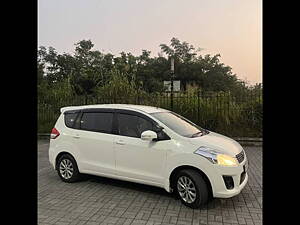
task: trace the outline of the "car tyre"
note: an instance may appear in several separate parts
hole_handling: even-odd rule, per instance
[[[72,183],[77,181],[81,179],[81,175],[79,172],[77,164],[75,160],[72,156],[68,154],[63,154],[59,159],[57,163],[57,170],[58,174],[62,181],[69,183]]]
[[[207,185],[200,173],[195,170],[191,169],[187,169],[180,171],[177,175],[175,181],[175,189],[178,196],[183,204],[191,208],[198,208],[206,204],[209,198],[209,193]]]

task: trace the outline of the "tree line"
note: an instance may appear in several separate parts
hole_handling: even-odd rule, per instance
[[[163,80],[170,80],[170,59],[174,57],[175,65],[175,80],[180,80],[183,91],[190,86],[195,86],[199,90],[203,92],[230,92],[232,95],[237,96],[251,92],[260,92],[262,89],[262,84],[257,84],[253,86],[249,86],[246,82],[237,78],[237,75],[232,72],[232,68],[226,65],[220,61],[220,54],[212,55],[209,54],[201,55],[201,48],[195,49],[194,46],[186,42],[182,42],[176,38],[172,38],[170,44],[160,44],[161,52],[156,56],[151,56],[151,52],[143,49],[141,55],[135,56],[131,53],[122,52],[117,56],[110,53],[104,53],[98,50],[93,50],[94,45],[91,40],[82,40],[75,44],[75,54],[65,53],[61,54],[57,52],[55,48],[40,46],[38,50],[37,64],[38,68],[38,96],[41,97],[55,93],[57,95],[94,96],[105,95],[108,91],[118,95],[139,91],[145,93],[155,93],[164,91]]]

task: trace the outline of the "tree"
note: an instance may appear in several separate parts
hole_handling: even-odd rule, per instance
[[[99,51],[92,51],[94,44],[89,40],[83,40],[75,44],[76,48],[75,49],[75,57],[74,55],[75,62],[74,69],[72,73],[70,81],[74,91],[78,95],[91,95],[95,94],[95,90],[97,86],[104,84],[107,78],[104,73],[105,70],[103,64],[104,59],[103,54]]]
[[[169,56],[167,57],[174,57],[175,59],[176,60],[180,62],[188,62],[194,59],[194,58],[197,54],[194,47],[186,42],[181,43],[178,39],[173,37],[171,40],[171,42],[170,46],[169,46],[165,44],[160,44],[161,50]]]
[[[134,75],[130,80],[129,80],[126,75],[123,74],[123,72],[116,69],[114,69],[110,71],[110,80],[109,80],[102,86],[97,88],[98,97],[99,96],[101,96],[101,98],[114,100],[115,102],[119,99],[121,99],[130,100],[143,92],[140,87],[136,84]]]
[[[151,57],[151,52],[143,49],[141,55],[135,56],[130,53],[121,52],[119,56],[115,56],[109,53],[105,54],[97,50],[93,50],[94,45],[91,40],[81,40],[75,44],[75,54],[73,55],[66,53],[60,54],[52,47],[47,48],[42,45],[38,50],[38,85],[45,81],[50,88],[53,88],[55,83],[65,82],[70,86],[73,93],[77,95],[97,95],[98,88],[108,84],[106,83],[111,80],[112,71],[118,71],[130,82],[133,80],[137,86],[149,93],[156,92],[160,92],[164,90],[163,81],[170,79],[170,59],[172,56],[175,60],[175,78],[181,81],[183,89],[186,89],[187,84],[196,84],[203,92],[225,92],[229,91],[233,94],[237,96],[250,90],[244,81],[238,79],[233,73],[231,68],[220,61],[221,56],[219,54],[213,55],[198,55],[199,50],[195,50],[194,46],[186,42],[182,42],[176,38],[171,38],[170,45],[164,44],[160,44],[161,50],[163,54],[159,54],[158,57]],[[256,86],[255,90],[259,90]]]
[[[231,90],[234,92],[245,90],[245,86],[237,79],[236,75],[232,73],[231,67],[227,66],[220,62],[220,53],[213,56],[207,54],[204,56],[201,55],[197,56],[197,51],[198,53],[201,49],[200,47],[198,51],[195,50],[193,46],[186,42],[181,42],[176,38],[172,38],[170,46],[165,44],[161,44],[160,46],[163,52],[166,53],[169,58],[173,57],[175,61],[175,73],[176,79],[180,80],[183,87],[185,90],[187,83],[192,83],[197,84],[199,88],[203,91],[208,92],[214,92],[227,91]],[[168,63],[170,66],[170,59]]]

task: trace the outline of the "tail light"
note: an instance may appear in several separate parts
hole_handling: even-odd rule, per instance
[[[58,130],[55,128],[53,128],[51,132],[50,138],[53,139],[57,138],[60,134]]]

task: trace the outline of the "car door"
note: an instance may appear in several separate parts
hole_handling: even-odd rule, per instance
[[[117,133],[119,134],[115,140],[116,168],[118,175],[136,180],[142,182],[157,184],[163,184],[164,180],[163,176],[163,172],[166,159],[166,156],[169,145],[168,140],[153,142],[155,141],[146,141],[141,139],[141,133],[146,130],[153,130],[153,123],[144,116],[146,115],[140,116],[137,113],[131,114],[129,110],[125,113],[117,112]]]
[[[114,113],[110,110],[92,109],[87,109],[82,112],[79,124],[79,129],[75,130],[74,135],[75,140],[80,152],[80,164],[82,172],[92,173],[113,174],[115,170],[114,141],[116,136],[112,134]]]

